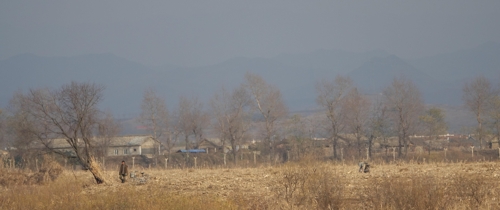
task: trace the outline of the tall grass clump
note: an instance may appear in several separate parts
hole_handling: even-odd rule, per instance
[[[438,209],[447,209],[450,205],[450,201],[447,197],[447,183],[441,183],[433,177],[429,176],[413,176],[411,177],[387,177],[371,180],[369,182],[365,188],[366,195],[361,195],[361,199],[365,207],[369,207],[371,209],[392,209],[396,210],[413,209],[427,209],[431,210]]]
[[[276,194],[277,200],[283,201],[282,205],[288,209],[344,209],[344,196],[345,182],[342,181],[341,177],[325,165],[312,162],[301,162],[297,164],[289,164],[284,167],[281,172],[281,178],[278,178],[274,191]]]
[[[463,206],[466,206],[471,209],[475,209],[480,207],[487,203],[489,197],[493,197],[494,191],[497,187],[495,182],[490,182],[493,180],[490,180],[482,174],[458,174],[453,180],[454,183],[452,188],[455,193],[457,197],[457,203],[462,203]]]
[[[365,189],[366,194],[359,197],[363,202],[363,206],[373,209],[392,209],[396,210],[413,209],[427,209],[431,210],[446,209],[490,209],[493,205],[498,207],[498,202],[494,203],[488,203],[488,198],[494,198],[494,190],[496,186],[491,184],[486,176],[479,174],[467,174],[463,173],[447,179],[439,178],[432,176],[417,175],[401,177],[384,177],[371,180]]]

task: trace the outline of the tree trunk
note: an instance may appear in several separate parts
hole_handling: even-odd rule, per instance
[[[369,155],[370,158],[372,158],[372,144],[374,136],[372,135],[371,135],[368,141]]]
[[[91,159],[90,157],[84,165],[84,167],[88,169],[92,174],[97,184],[101,184],[105,183],[105,180],[103,175],[101,169],[98,164],[94,159],[93,156]]]
[[[362,153],[361,149],[362,151],[361,144],[361,136],[358,134],[356,134],[356,138],[358,151],[358,156],[361,157],[362,157]]]
[[[408,141],[405,141],[404,149],[405,155],[404,153],[405,157],[405,159],[408,155],[408,148],[409,146]]]
[[[400,135],[398,139],[398,157],[400,158],[402,155],[402,150],[401,152],[402,146],[402,140],[403,142],[402,138],[404,138]]]
[[[337,157],[337,142],[338,144],[337,139],[337,137],[333,137],[333,151],[334,159],[337,159],[338,155]]]
[[[189,136],[187,135],[185,135],[185,144],[186,142],[185,148],[186,150],[191,149],[191,144],[189,140]]]
[[[237,153],[238,152],[234,151],[234,148],[232,154],[233,152],[233,162],[235,165],[236,167],[237,164],[237,160],[238,162],[237,157]]]
[[[482,136],[483,132],[482,127],[482,122],[479,116],[478,118],[478,122],[479,124],[478,129],[479,127],[478,132],[479,135],[478,136],[480,145],[480,149],[483,149],[482,142]]]

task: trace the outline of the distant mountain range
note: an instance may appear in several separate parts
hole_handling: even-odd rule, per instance
[[[172,66],[150,67],[109,54],[95,54],[71,57],[43,57],[32,54],[22,54],[0,61],[0,107],[5,107],[15,91],[38,87],[49,87],[56,88],[71,81],[95,82],[106,86],[102,108],[111,110],[120,118],[131,118],[139,114],[143,91],[149,87],[156,89],[160,95],[166,98],[169,107],[176,107],[179,96],[197,96],[203,100],[208,100],[220,87],[232,88],[243,82],[246,71],[259,74],[270,83],[280,88],[290,109],[297,111],[315,108],[315,84],[320,78],[332,79],[337,75],[349,75],[361,91],[367,94],[378,94],[391,83],[394,77],[403,76],[412,80],[420,89],[426,102],[430,104],[461,105],[461,90],[464,82],[478,75],[484,75],[497,84],[500,79],[500,44],[491,42],[474,48],[412,60],[405,60],[380,50],[363,53],[355,53],[336,50],[319,50],[314,52],[301,54],[284,54],[271,58],[234,58],[215,65],[192,68]]]

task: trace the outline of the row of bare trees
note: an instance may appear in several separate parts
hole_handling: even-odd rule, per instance
[[[331,141],[333,146],[333,154],[334,158],[338,158],[338,141],[341,137],[341,134],[350,134],[360,157],[364,148],[367,147],[370,155],[372,151],[372,143],[375,138],[380,138],[384,139],[395,134],[398,138],[398,155],[401,157],[403,152],[408,153],[409,136],[416,133],[420,122],[419,118],[424,110],[424,104],[418,89],[411,81],[404,78],[395,78],[392,83],[384,89],[382,98],[376,96],[371,98],[360,93],[349,78],[338,76],[332,81],[324,80],[317,83],[317,102],[325,111],[328,127],[327,129],[328,137]],[[361,139],[368,138],[367,142]]]
[[[466,107],[474,114],[477,122],[477,126],[474,133],[481,146],[479,147],[483,148],[484,137],[490,133],[496,136],[497,139],[500,139],[500,90],[492,85],[489,79],[483,76],[478,76],[464,85],[462,97]]]
[[[349,147],[355,148],[358,156],[362,158],[365,147],[371,156],[374,140],[397,136],[399,157],[408,154],[409,137],[417,133],[433,136],[445,133],[447,129],[443,110],[432,107],[426,110],[421,94],[412,81],[404,78],[396,78],[384,90],[380,96],[361,95],[349,77],[338,76],[331,80],[320,80],[316,86],[317,94],[316,101],[322,111],[307,115],[295,114],[289,117],[289,111],[278,88],[268,83],[259,75],[247,73],[244,82],[238,87],[231,89],[222,88],[210,99],[208,108],[197,98],[180,97],[178,110],[169,112],[164,99],[151,89],[147,89],[144,94],[138,121],[145,126],[159,146],[157,154],[162,156],[162,148],[166,148],[167,156],[182,139],[187,149],[196,148],[210,129],[221,141],[222,145],[230,147],[233,160],[237,162],[238,146],[252,139],[263,140],[259,150],[273,158],[277,155],[282,140],[286,139],[293,148],[286,148],[299,155],[306,153],[306,146],[310,140],[318,137],[328,139],[332,147],[333,159],[339,159],[340,142],[347,143]],[[44,88],[32,89],[25,93],[19,92],[15,94],[8,108],[8,113],[0,111],[0,128],[10,134],[16,148],[29,147],[38,142],[48,147],[51,139],[62,138],[71,146],[80,163],[92,173],[97,183],[103,183],[104,179],[94,158],[100,155],[105,156],[105,149],[111,138],[119,133],[119,128],[111,114],[98,110],[98,104],[102,99],[103,86],[90,83],[73,82],[54,90]],[[486,131],[483,124],[487,122],[489,130],[499,135],[500,109],[500,98],[497,92],[485,78],[479,77],[464,86],[463,94],[466,105],[475,113],[478,122],[477,135],[481,143]],[[101,141],[93,141],[97,136]]]
[[[170,116],[165,104],[165,100],[158,97],[154,90],[148,89],[144,94],[142,105],[142,110],[139,120],[148,130],[156,141],[160,144],[164,144],[168,154],[178,141],[178,137],[182,136],[187,149],[196,148],[203,139],[207,129],[214,130],[221,141],[223,149],[226,145],[230,146],[234,161],[237,161],[237,154],[238,148],[242,143],[250,138],[251,125],[258,125],[262,135],[257,136],[270,146],[270,153],[273,154],[276,139],[278,122],[287,116],[288,111],[279,89],[269,84],[260,76],[253,74],[247,73],[245,77],[245,83],[229,91],[223,87],[211,98],[209,109],[204,109],[203,104],[196,98],[180,97],[178,109]],[[252,119],[257,118],[257,123]]]
[[[338,76],[332,80],[322,80],[317,83],[317,103],[324,111],[320,114],[305,116],[296,115],[288,117],[288,109],[278,88],[268,83],[258,75],[247,73],[243,84],[231,90],[222,87],[212,98],[208,109],[204,109],[202,104],[196,98],[192,99],[181,97],[178,110],[170,118],[164,100],[160,100],[151,89],[145,92],[140,120],[150,131],[153,137],[162,143],[159,138],[164,135],[163,141],[169,153],[171,148],[176,144],[178,135],[184,136],[186,148],[196,148],[204,136],[203,132],[209,129],[213,131],[220,140],[223,147],[229,146],[235,162],[238,151],[237,147],[249,139],[258,139],[263,141],[259,150],[267,152],[271,158],[276,156],[276,147],[282,139],[292,140],[296,143],[317,137],[327,138],[332,146],[333,158],[339,159],[339,140],[347,141],[350,146],[356,148],[358,157],[362,156],[366,147],[371,156],[374,139],[386,139],[390,136],[398,136],[398,153],[400,157],[408,152],[410,134],[423,133],[435,136],[446,133],[447,128],[444,119],[444,113],[441,109],[433,108],[426,110],[419,90],[411,81],[404,78],[396,78],[384,91],[381,97],[364,95],[359,92],[349,77]]]

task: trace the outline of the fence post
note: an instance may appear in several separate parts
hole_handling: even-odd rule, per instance
[[[135,157],[132,157],[132,169],[135,169]]]
[[[194,157],[194,167],[196,170],[197,166],[197,157]]]
[[[341,161],[343,162],[344,161],[343,158],[343,148],[340,148],[341,152]]]
[[[472,158],[474,157],[474,146],[471,146]]]
[[[393,160],[394,162],[396,157],[395,152],[396,148],[395,147],[391,148],[393,149]]]
[[[253,155],[254,165],[256,164],[256,151],[253,151]],[[500,147],[499,150],[500,152]]]
[[[224,165],[226,165],[226,153],[224,153]]]
[[[444,148],[445,160],[447,159],[447,148]]]
[[[168,165],[168,158],[165,158],[165,169],[167,169]]]

